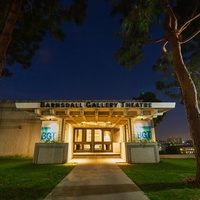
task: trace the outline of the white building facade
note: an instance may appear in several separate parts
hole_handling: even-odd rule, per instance
[[[61,154],[65,157],[64,161],[69,160],[77,153],[114,153],[119,154],[121,158],[130,163],[159,162],[159,158],[156,140],[156,136],[153,123],[153,119],[174,108],[176,103],[160,102],[146,102],[131,100],[93,100],[65,101],[51,100],[43,101],[0,101],[0,156],[23,155],[33,157],[36,164],[40,156],[46,157],[42,153],[54,154],[55,150],[45,150],[39,147],[36,148],[36,144],[40,145],[44,144],[63,145],[68,144],[63,148],[57,148],[55,154]]]

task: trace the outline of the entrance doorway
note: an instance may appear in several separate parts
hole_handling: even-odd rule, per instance
[[[112,129],[91,128],[90,128],[78,128],[74,129],[74,152],[112,152],[113,150],[112,141],[113,143],[112,134]]]

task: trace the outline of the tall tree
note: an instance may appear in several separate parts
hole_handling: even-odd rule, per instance
[[[35,51],[40,48],[40,43],[44,37],[47,33],[56,38],[62,40],[64,39],[64,33],[62,29],[62,25],[66,22],[73,21],[77,24],[81,24],[84,20],[86,16],[86,0],[72,0],[74,1],[66,0],[68,1],[57,0],[0,0],[0,79],[2,75],[9,76],[12,74],[9,70],[5,65],[9,66],[16,62],[20,64],[25,68],[30,67],[31,65],[31,58],[35,55]]]
[[[180,86],[182,100],[185,107],[187,118],[189,123],[190,133],[195,150],[196,162],[196,176],[194,180],[200,187],[200,112],[198,102],[197,88],[195,84],[195,76],[191,76],[191,62],[197,70],[200,59],[200,46],[199,48],[200,38],[199,34],[200,30],[200,1],[198,0],[150,0],[119,0],[113,1],[112,14],[114,15],[120,13],[122,17],[121,24],[123,29],[119,36],[121,36],[122,42],[122,46],[116,54],[116,58],[119,63],[129,68],[141,62],[144,58],[143,47],[151,43],[162,42],[162,47],[161,45],[162,52],[160,56],[171,59],[172,63],[171,69],[167,71],[172,75],[176,77],[177,84]],[[158,30],[159,27],[163,35],[158,38],[152,38],[154,29]],[[185,59],[186,56],[189,60]]]

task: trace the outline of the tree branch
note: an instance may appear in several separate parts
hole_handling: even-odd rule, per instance
[[[3,67],[5,61],[7,50],[9,46],[11,40],[12,34],[15,28],[16,23],[18,19],[19,14],[21,9],[22,1],[24,0],[14,0],[12,3],[11,7],[8,13],[8,15],[1,33],[0,36],[0,79],[1,79]]]
[[[200,33],[200,28],[190,36],[185,39],[179,42],[181,43],[179,44],[183,44],[187,42],[193,38],[198,34]]]
[[[160,41],[166,40],[166,37],[162,37],[157,39],[151,40],[147,40],[149,41],[144,42],[144,44],[148,44],[162,42]]]
[[[167,46],[168,41],[165,41],[162,46],[163,52],[166,53],[167,53],[166,44]]]
[[[177,32],[178,24],[177,19],[168,1],[165,0],[163,3],[164,6],[169,16],[169,22],[170,28],[171,28],[176,32]]]
[[[146,44],[157,43],[163,41],[164,41],[163,45],[162,46],[163,54],[166,54],[167,53],[167,49],[164,47],[166,46],[168,42],[166,37],[162,37],[157,39],[147,41],[142,44]]]
[[[195,70],[192,71],[198,75],[200,75],[200,72],[199,72]]]
[[[178,32],[179,34],[185,30],[192,21],[199,17],[200,17],[200,13],[196,15],[184,23],[178,30]]]

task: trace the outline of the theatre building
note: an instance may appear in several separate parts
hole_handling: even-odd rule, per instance
[[[131,100],[99,100],[59,101],[61,100],[22,101],[2,100],[0,103],[0,156],[23,155],[33,157],[33,162],[38,164],[47,163],[62,163],[71,159],[76,155],[95,154],[118,155],[128,163],[156,163],[160,161],[156,139],[156,135],[153,122],[153,119],[176,107],[174,102],[147,102]]]

